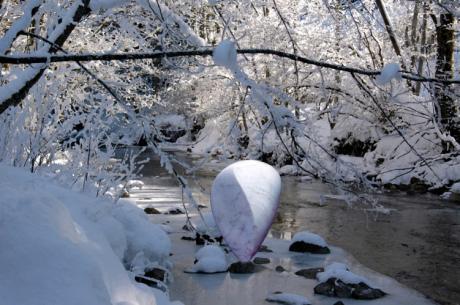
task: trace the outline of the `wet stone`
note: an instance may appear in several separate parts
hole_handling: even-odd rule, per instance
[[[183,236],[182,235],[181,240],[194,241],[195,241],[195,238],[188,236]]]
[[[321,283],[314,287],[314,292],[317,294],[328,296],[330,297],[349,298],[352,296],[352,288],[340,280],[338,280],[335,278],[330,278],[325,282]]]
[[[299,241],[292,243],[289,248],[289,251],[296,252],[306,253],[319,254],[329,254],[331,250],[327,247],[323,247],[313,244],[307,243],[302,241]]]
[[[147,269],[145,272],[145,277],[153,278],[154,279],[165,282],[166,278],[166,271],[162,269],[158,268],[153,268],[151,269]]]
[[[285,268],[279,265],[280,266],[276,266],[275,271],[279,272],[280,273],[285,271]]]
[[[354,299],[367,300],[371,300],[383,297],[386,294],[382,290],[369,287],[367,284],[363,283],[359,283],[354,290],[352,296]]]
[[[357,284],[349,284],[335,278],[329,278],[326,282],[318,284],[314,289],[314,293],[332,297],[345,298],[350,298],[362,300],[370,300],[380,298],[386,295],[382,290],[373,288],[362,282]]]
[[[214,237],[210,237],[209,235],[205,234],[196,233],[196,239],[195,237],[196,245],[200,245],[211,244],[217,243],[221,245],[223,240],[223,238],[222,236]]]
[[[159,289],[163,291],[166,291],[166,289],[164,285],[160,285],[157,280],[149,278],[142,276],[135,276],[135,281],[146,285],[153,288]]]
[[[231,273],[246,274],[255,272],[255,267],[256,265],[252,262],[234,262],[236,263],[231,264],[228,270]]]
[[[192,231],[192,230],[189,225],[185,224],[186,225],[183,225],[182,229],[185,231],[190,231],[188,232]]]
[[[181,209],[177,208],[176,209],[172,209],[167,212],[166,214],[175,215],[184,214],[184,213]]]
[[[256,257],[253,259],[253,263],[256,264],[268,264],[270,263],[270,259],[268,258],[260,257]]]
[[[144,212],[147,214],[161,214],[161,212],[156,209],[152,207],[148,207],[144,209]]]
[[[265,245],[261,245],[259,248],[258,252],[262,252],[271,253],[274,252]]]
[[[317,273],[324,272],[324,268],[318,267],[320,268],[312,268],[297,270],[299,271],[295,272],[296,275],[304,277],[308,279],[316,279],[316,277]]]

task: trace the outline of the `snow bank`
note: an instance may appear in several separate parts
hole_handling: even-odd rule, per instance
[[[115,207],[112,212],[114,218],[122,224],[126,232],[128,245],[125,255],[125,262],[132,263],[135,257],[141,254],[150,262],[164,264],[169,255],[171,247],[169,238],[166,233],[162,230],[161,226],[151,223],[146,215],[142,210],[131,204],[120,204]]]
[[[313,244],[322,247],[327,247],[327,244],[324,239],[320,236],[316,234],[307,231],[303,231],[295,234],[292,240],[293,243],[302,241],[306,243]]]
[[[120,260],[128,253],[142,249],[155,259],[163,262],[169,254],[169,240],[165,233],[135,212],[135,207],[122,204],[116,205],[64,189],[40,178],[29,174],[20,169],[8,167],[0,164],[0,238],[2,245],[0,252],[0,293],[3,304],[18,305],[82,305],[128,304],[137,305],[170,304],[167,296],[159,291],[134,282]]]

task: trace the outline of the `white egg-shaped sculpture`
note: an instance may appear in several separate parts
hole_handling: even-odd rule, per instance
[[[281,179],[277,171],[272,166],[259,161],[247,160],[233,163],[220,172],[213,182],[211,193],[211,202],[212,212],[216,223],[225,241],[239,260],[243,262],[250,261],[267,235],[276,213],[279,203],[281,188]]]

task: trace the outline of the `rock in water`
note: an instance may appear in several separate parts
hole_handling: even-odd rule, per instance
[[[307,268],[309,269],[304,269],[298,270],[298,271],[294,273],[299,276],[302,276],[308,279],[316,279],[317,274],[321,272],[324,272],[324,268]]]
[[[345,298],[350,298],[362,300],[371,300],[383,297],[387,294],[379,289],[373,288],[362,282],[356,284],[346,283],[336,278],[331,278],[324,282],[323,282],[314,287],[314,293],[332,297]]]
[[[211,206],[215,221],[225,241],[240,261],[249,262],[265,238],[271,225],[278,206],[281,188],[281,180],[277,171],[269,165],[258,161],[249,160],[237,162],[225,168],[216,178],[213,183],[211,193]]]
[[[327,247],[322,247],[314,244],[306,243],[302,241],[299,241],[292,243],[289,248],[289,251],[294,252],[308,253],[317,254],[329,254],[331,250]]]
[[[232,264],[231,264],[228,270],[231,273],[246,274],[255,272],[256,266],[253,262],[236,262]]]
[[[258,264],[259,265],[264,264],[268,264],[270,263],[270,259],[269,258],[259,257],[255,257],[253,261],[254,264]]]
[[[292,243],[289,248],[289,251],[298,252],[306,252],[316,254],[329,254],[330,250],[327,246],[327,244],[324,239],[320,236],[316,234],[306,231],[302,231],[304,232],[299,232],[295,234],[292,240]]]
[[[152,207],[148,207],[144,209],[144,212],[147,214],[161,214],[161,212],[156,209]]]

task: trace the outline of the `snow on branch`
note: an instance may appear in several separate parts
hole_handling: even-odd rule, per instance
[[[43,2],[43,0],[34,0],[27,3],[23,8],[24,13],[19,19],[15,21],[4,35],[4,36],[0,38],[0,54],[5,54],[8,50],[21,31],[25,30],[30,24],[32,20],[32,18],[36,13]]]
[[[204,50],[169,51],[159,52],[140,53],[96,54],[78,54],[60,55],[38,56],[0,56],[0,63],[7,64],[26,64],[59,62],[80,61],[123,61],[130,60],[151,59],[198,56],[205,57],[214,55],[212,49]],[[357,74],[376,77],[382,73],[381,71],[360,69],[311,59],[294,54],[270,49],[238,49],[237,54],[271,55],[292,60],[306,64],[309,64],[324,68]],[[434,82],[446,84],[460,84],[460,79],[441,79],[418,76],[407,72],[401,71],[401,78],[418,82]]]
[[[185,36],[185,39],[190,45],[198,47],[202,47],[206,45],[206,42],[193,31],[183,18],[175,13],[165,5],[159,1],[145,0],[139,0],[140,4],[149,8],[164,24],[169,25],[176,25],[181,33],[181,34]]]
[[[37,68],[31,67],[23,71],[17,78],[6,85],[1,87],[0,96],[0,114],[2,113],[11,106],[19,105],[32,87],[38,82],[46,69],[46,66]],[[68,9],[66,14],[61,21],[51,33],[47,39],[57,46],[62,46],[70,35],[76,26],[84,16],[88,15],[91,11],[89,6],[90,0],[84,0],[82,1],[77,1]],[[56,46],[52,45],[47,45],[36,52],[52,54],[58,50]],[[40,62],[43,63],[48,63],[48,60]]]

